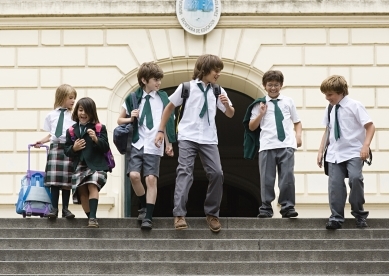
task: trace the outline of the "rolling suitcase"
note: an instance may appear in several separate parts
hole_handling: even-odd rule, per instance
[[[19,193],[18,199],[16,204],[16,213],[23,215],[24,219],[26,217],[37,216],[44,217],[50,212],[51,208],[51,196],[49,188],[44,186],[44,182],[45,172],[41,171],[31,170],[30,165],[30,157],[31,153],[30,148],[35,145],[29,144],[28,147],[28,167],[27,174],[22,178],[21,183],[21,187]],[[41,145],[46,149],[46,153],[48,154],[49,147],[45,145]]]

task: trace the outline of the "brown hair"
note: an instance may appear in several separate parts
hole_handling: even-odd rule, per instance
[[[95,123],[99,123],[96,106],[95,102],[90,98],[88,97],[84,97],[77,101],[76,105],[72,114],[72,120],[78,123],[79,121],[78,114],[78,110],[80,106],[84,109],[84,111],[88,116],[90,118],[90,122]]]
[[[164,75],[163,71],[159,66],[159,65],[153,62],[144,62],[140,67],[137,74],[138,82],[140,86],[140,87],[144,87],[146,85],[142,82],[142,78],[143,78],[148,82],[151,78],[162,79]]]
[[[55,98],[54,109],[58,108],[63,106],[67,98],[73,93],[75,100],[77,96],[77,93],[75,89],[71,86],[67,84],[61,84],[56,90]]]
[[[281,71],[275,70],[270,70],[265,73],[262,78],[262,82],[263,86],[266,86],[267,82],[274,81],[278,82],[282,85],[284,81],[284,77]]]
[[[224,65],[221,59],[217,56],[209,54],[207,54],[199,57],[196,62],[192,79],[194,80],[197,79],[202,80],[204,76],[210,74],[212,70],[219,72],[224,68]]]
[[[332,75],[325,79],[322,83],[320,87],[321,92],[324,94],[328,92],[335,92],[338,94],[343,94],[344,96],[348,95],[348,87],[347,82],[343,76],[337,75]]]

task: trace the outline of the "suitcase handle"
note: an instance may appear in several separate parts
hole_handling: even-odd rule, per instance
[[[30,155],[31,153],[30,148],[35,146],[35,144],[28,144],[28,172],[30,172]],[[46,148],[46,152],[48,156],[49,150],[49,146],[45,145],[41,145],[40,147],[42,147]]]

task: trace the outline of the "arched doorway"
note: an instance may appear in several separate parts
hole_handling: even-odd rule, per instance
[[[254,100],[250,97],[237,91],[225,88],[235,108],[235,113],[234,117],[230,119],[219,111],[216,117],[216,122],[218,131],[219,143],[219,149],[224,176],[224,180],[223,197],[221,205],[220,216],[225,217],[254,217],[258,214],[258,210],[260,203],[260,194],[258,164],[256,160],[245,160],[243,157],[243,128],[242,121],[248,105]],[[175,157],[171,158],[165,156],[161,159],[160,174],[160,178],[158,184],[158,193],[157,200],[154,212],[154,217],[167,217],[172,216],[173,203],[178,151],[177,145],[174,145]],[[187,216],[197,217],[198,216],[204,216],[203,205],[206,193],[208,183],[200,159],[197,157],[195,162],[194,181],[190,191],[187,206],[188,211]],[[137,211],[139,207],[139,203],[137,198],[132,192],[131,207],[131,216],[137,216]],[[163,88],[169,95],[175,91],[176,87]]]

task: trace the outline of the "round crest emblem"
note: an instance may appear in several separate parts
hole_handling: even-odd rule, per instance
[[[176,5],[176,13],[179,21],[182,27],[188,32],[195,35],[203,35],[209,33],[217,24],[220,18],[221,10],[221,0],[177,0]]]

